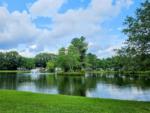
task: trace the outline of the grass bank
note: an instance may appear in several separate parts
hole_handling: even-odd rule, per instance
[[[79,72],[81,71],[77,72],[60,72],[56,74],[61,75],[79,75],[80,76],[85,75],[85,72]]]
[[[134,75],[134,74],[138,75],[147,76],[148,75],[149,77],[150,71],[133,71],[135,72],[131,71],[116,71],[104,70],[100,71],[92,70],[94,71],[90,71],[84,72],[85,71],[73,72],[60,72],[56,74],[60,75],[70,75],[81,76],[86,74],[84,73],[98,74],[127,74]],[[30,73],[30,70],[25,71],[17,70],[0,70],[0,73]],[[51,74],[55,74],[56,73],[49,73]],[[45,73],[47,73],[46,71]]]
[[[89,71],[85,72],[84,71],[82,72],[78,71],[80,72],[61,72],[57,74],[60,75],[81,75],[81,76],[86,74],[84,73],[98,74],[121,74],[132,75],[136,75],[134,74],[138,75],[142,76],[140,75],[145,76],[147,76],[148,75],[149,77],[150,71],[133,71],[135,72],[131,71],[118,71],[104,70],[100,71],[94,70],[93,71]]]
[[[97,71],[93,70],[95,71],[89,71],[89,73],[98,74],[140,74],[138,75],[142,74],[146,74],[144,75],[148,74],[146,75],[150,74],[150,71],[108,71],[110,70],[106,71],[108,70]]]
[[[126,101],[117,100],[105,99],[96,99],[80,97],[71,96],[55,95],[44,94],[40,94],[25,92],[21,92],[4,90],[0,90],[0,113],[150,113],[150,102],[146,102]]]
[[[29,70],[25,71],[19,70],[0,70],[0,73],[29,73],[31,71]]]

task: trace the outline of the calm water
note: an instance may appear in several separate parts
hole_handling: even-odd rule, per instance
[[[84,76],[61,76],[45,74],[35,74],[26,73],[22,74],[10,73],[0,73],[0,89],[12,89],[22,91],[27,91],[44,93],[57,94],[74,95],[90,97],[110,98],[117,99],[135,100],[150,101],[150,76],[148,77],[134,76],[135,77],[128,75],[112,75],[114,74],[106,75],[99,75],[101,74],[93,75],[87,74]]]

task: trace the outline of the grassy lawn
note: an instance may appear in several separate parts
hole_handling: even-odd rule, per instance
[[[0,113],[150,113],[150,102],[146,102],[126,101],[115,100],[105,99],[97,99],[78,97],[72,96],[54,95],[44,94],[40,94],[25,92],[21,92],[4,90],[0,90]]]

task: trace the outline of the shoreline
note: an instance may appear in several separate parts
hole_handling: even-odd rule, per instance
[[[19,70],[0,70],[0,73],[30,73],[32,71],[29,70],[25,71]]]
[[[137,74],[145,74],[143,75],[148,74],[150,74],[150,71],[133,71],[135,72],[129,71],[110,71],[106,70],[102,71],[104,70],[100,71],[92,70],[94,71],[89,71],[83,72],[85,71],[81,72],[58,72],[57,74],[60,75],[80,75],[81,76],[87,73],[92,74],[128,74],[132,75]],[[24,70],[26,71],[22,70],[0,70],[0,73],[29,73],[32,71],[28,70]],[[42,73],[46,73],[55,74],[57,73],[46,72],[42,72]]]

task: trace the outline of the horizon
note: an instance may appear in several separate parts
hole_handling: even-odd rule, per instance
[[[14,50],[18,52],[23,56],[30,57],[34,57],[36,54],[45,52],[52,53],[56,54],[59,48],[63,47],[67,47],[73,38],[82,36],[86,37],[86,41],[89,43],[89,48],[88,52],[95,54],[100,58],[105,58],[113,56],[116,53],[112,50],[122,47],[123,43],[127,38],[121,31],[124,28],[123,23],[127,16],[133,16],[136,10],[144,0],[83,0],[75,0],[77,1],[69,0],[24,0],[20,1],[14,0],[15,1],[7,0],[0,0],[0,51],[4,52]]]

